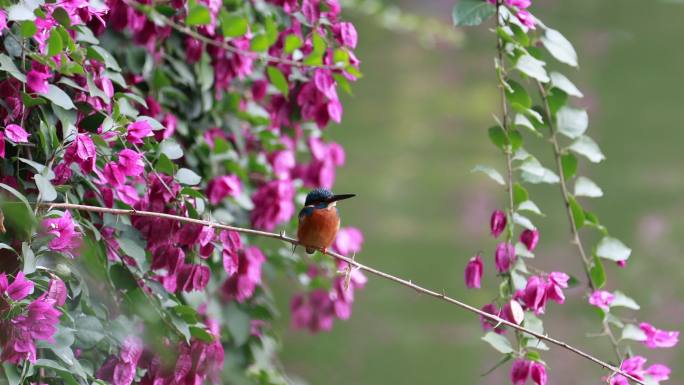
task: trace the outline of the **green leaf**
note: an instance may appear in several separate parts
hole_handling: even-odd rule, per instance
[[[203,25],[207,25],[211,24],[211,14],[208,8],[200,4],[192,4],[189,8],[187,16],[185,20],[186,25],[190,26]]]
[[[40,174],[34,174],[34,180],[39,191],[39,195],[41,200],[48,202],[54,201],[57,197],[57,193],[55,189],[52,185],[50,181],[44,176]]]
[[[575,181],[574,194],[576,196],[595,197],[599,197],[603,196],[603,192],[600,187],[596,185],[593,181],[586,177],[581,176]]]
[[[61,89],[53,84],[49,84],[47,94],[40,94],[49,100],[56,105],[66,110],[75,109],[72,99]]]
[[[93,316],[81,315],[75,319],[75,325],[77,329],[76,336],[87,347],[92,347],[94,346],[105,337],[103,326],[99,319]]]
[[[71,27],[71,22],[70,18],[68,14],[65,10],[64,8],[58,6],[54,9],[52,13],[52,17],[56,20],[63,26],[67,28]]]
[[[571,153],[568,153],[561,156],[561,163],[565,179],[568,180],[572,178],[576,173],[578,162],[577,158]]]
[[[503,151],[508,144],[508,139],[502,127],[498,126],[493,126],[488,129],[488,134],[491,141],[495,146]]]
[[[515,352],[510,342],[507,338],[502,335],[498,334],[494,332],[487,332],[481,339],[490,344],[493,348],[501,353],[506,354]]]
[[[560,73],[556,72],[551,72],[550,74],[551,82],[552,86],[557,88],[563,91],[567,94],[573,96],[581,98],[583,95],[579,89],[566,77]]]
[[[641,308],[636,301],[623,293],[619,291],[613,292],[614,298],[609,307],[625,307],[634,310],[638,310]]]
[[[115,264],[110,268],[109,273],[112,282],[117,289],[122,290],[131,290],[137,288],[138,286],[135,278],[131,272],[120,264]]]
[[[56,28],[51,31],[50,36],[48,40],[48,49],[47,56],[54,56],[62,52],[63,48],[63,43],[62,38],[58,30]]]
[[[208,332],[205,328],[193,326],[190,326],[189,328],[191,336],[196,338],[199,340],[206,342],[213,342],[214,340],[214,336]]]
[[[235,302],[231,302],[224,310],[224,318],[227,322],[228,330],[230,333],[237,346],[245,345],[251,333],[250,324],[250,319],[249,315],[239,308]]]
[[[626,340],[624,339],[639,341],[644,341],[648,338],[645,333],[642,329],[637,326],[633,324],[628,324],[623,328],[620,340]]]
[[[187,168],[181,168],[176,172],[175,178],[179,183],[187,185],[198,185],[201,181],[201,177],[193,171]]]
[[[584,225],[585,217],[584,211],[580,204],[576,200],[573,196],[568,197],[569,203],[568,201],[575,223],[577,229],[581,228]]]
[[[513,222],[527,229],[532,230],[536,229],[536,228],[529,218],[526,217],[517,213],[513,213]]]
[[[574,67],[578,66],[577,59],[577,55],[571,43],[558,31],[551,29],[547,29],[541,39],[542,43],[549,52],[554,57],[559,61]]]
[[[523,144],[523,138],[519,131],[512,129],[509,132],[509,139],[511,146],[512,151],[514,152],[521,148]]]
[[[602,261],[596,256],[594,256],[592,265],[590,269],[590,277],[594,287],[598,289],[602,288],[606,282],[606,275],[604,267]]]
[[[72,385],[80,385],[78,381],[74,378],[71,371],[63,366],[57,362],[49,359],[38,359],[34,364],[35,367],[41,368],[45,368],[55,370],[59,375],[67,384]]]
[[[489,166],[481,165],[477,165],[470,171],[473,172],[481,172],[485,174],[500,185],[505,185],[504,179],[502,175],[495,169]]]
[[[124,254],[132,258],[137,262],[139,266],[144,266],[146,263],[146,253],[143,247],[142,247],[136,242],[133,239],[120,237],[122,238],[117,238],[117,242]]]
[[[268,41],[268,37],[264,34],[260,34],[262,35],[258,35],[254,36],[251,42],[250,47],[252,51],[261,52],[262,52],[266,51],[269,47]]]
[[[518,205],[528,200],[529,196],[528,192],[521,184],[516,182],[513,186],[513,190],[514,204]]]
[[[566,136],[571,139],[575,139],[583,135],[588,127],[588,115],[586,110],[565,106],[558,111],[556,115],[558,132]]]
[[[542,166],[540,162],[535,157],[529,156],[520,166],[521,172],[522,170],[521,176],[523,180],[533,184],[543,183],[554,184],[559,182],[559,177],[552,171]]]
[[[552,116],[555,115],[561,108],[567,104],[568,99],[568,95],[560,89],[556,88],[551,88],[547,99]]]
[[[598,163],[605,159],[605,157],[597,143],[587,136],[581,136],[572,143],[568,148],[570,150],[576,153],[585,157],[590,161],[594,163]]]
[[[7,13],[7,20],[12,21],[35,20],[36,16],[34,12],[41,4],[41,2],[29,0],[30,1],[21,1],[16,4],[10,6],[6,9]],[[6,6],[4,3],[2,7]]]
[[[272,66],[268,66],[267,71],[268,77],[272,85],[277,89],[287,98],[289,94],[289,89],[287,80],[285,76],[278,68]]]
[[[538,215],[543,216],[543,214],[539,208],[533,201],[529,200],[525,200],[518,205],[518,210],[521,211],[527,211],[532,212]]]
[[[225,9],[221,9],[220,18],[222,32],[223,36],[228,37],[239,37],[244,35],[247,33],[249,25],[248,26],[248,21],[245,17],[235,14],[228,13]]]
[[[165,154],[160,154],[158,159],[154,166],[155,171],[171,176],[174,175],[175,169],[174,165]]]
[[[169,159],[173,160],[181,158],[183,155],[183,150],[179,144],[175,140],[171,139],[165,139],[160,145],[160,150],[162,154],[166,155]]]
[[[289,54],[293,52],[297,49],[301,47],[303,43],[301,38],[297,35],[293,34],[291,34],[286,36],[284,45],[284,49],[285,53]]]
[[[460,0],[454,7],[452,13],[452,21],[455,26],[475,26],[480,24],[495,14],[496,10],[495,6],[486,1],[478,0]]]
[[[16,366],[7,362],[6,362],[1,365],[7,381],[7,385],[19,385],[21,381],[21,377]]]
[[[520,57],[516,63],[515,68],[524,74],[538,80],[543,83],[550,81],[550,80],[544,67],[546,63],[542,61],[535,58],[528,54],[525,54]]]
[[[0,53],[0,70],[7,72],[15,78],[20,81],[24,83],[26,82],[26,77],[16,66],[13,60],[8,56],[3,53]]]
[[[506,87],[505,90],[506,97],[514,108],[518,110],[526,110],[532,107],[532,100],[523,86],[516,82],[512,80],[507,79],[506,82],[509,87]]]
[[[37,28],[34,21],[27,21],[29,20],[21,22],[20,27],[20,33],[22,37],[27,38],[33,37],[37,31]]]
[[[101,47],[96,45],[88,46],[87,53],[87,57],[101,62],[105,64],[107,68],[111,69],[120,73],[121,69],[116,60],[108,51]]]
[[[615,238],[608,236],[604,236],[601,240],[597,246],[596,254],[600,257],[606,259],[614,261],[622,261],[627,260],[630,256],[632,250],[626,246],[619,240]]]

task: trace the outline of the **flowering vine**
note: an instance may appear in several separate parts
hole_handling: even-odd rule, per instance
[[[638,311],[640,305],[620,291],[603,291],[607,281],[604,260],[614,261],[620,268],[624,268],[631,252],[621,241],[611,236],[595,215],[582,207],[577,197],[602,197],[602,190],[587,177],[577,175],[578,155],[596,164],[605,158],[596,142],[587,135],[588,116],[586,111],[569,105],[569,97],[582,97],[582,92],[561,72],[547,72],[545,59],[547,54],[564,64],[577,67],[577,55],[571,43],[559,32],[545,25],[529,11],[531,0],[462,0],[454,7],[454,25],[477,25],[494,16],[497,42],[496,70],[502,95],[503,115],[496,126],[489,129],[489,138],[506,156],[506,176],[487,166],[477,166],[475,170],[483,172],[507,188],[508,195],[506,212],[494,210],[490,221],[491,233],[496,238],[507,229],[508,239],[496,247],[494,259],[496,268],[503,279],[497,304],[488,304],[482,309],[528,327],[543,330],[542,322],[537,316],[544,313],[548,300],[562,304],[567,300],[563,290],[580,281],[562,272],[543,272],[529,266],[534,250],[540,239],[540,232],[523,212],[541,215],[541,211],[531,199],[523,185],[513,182],[513,170],[519,171],[522,181],[529,183],[558,184],[567,213],[573,243],[576,247],[585,272],[589,303],[599,309],[602,318],[600,335],[606,337],[615,352],[615,362],[624,372],[608,376],[604,380],[612,385],[627,384],[630,380],[642,383],[659,383],[669,378],[670,369],[662,364],[645,365],[646,359],[633,353],[631,347],[626,346],[630,340],[640,341],[648,348],[667,348],[677,345],[679,332],[660,330],[648,323],[625,322],[616,311],[619,306]],[[546,366],[538,352],[546,347],[535,343],[514,348],[503,335],[506,329],[484,322],[485,340],[505,356],[504,361],[513,359],[510,375],[512,384],[523,384],[529,378],[538,385],[547,384]],[[543,166],[537,158],[525,150],[523,131],[527,131],[534,138],[547,137],[552,146],[555,160],[555,172]],[[479,255],[469,261],[466,267],[466,287],[479,288],[484,263]],[[590,227],[598,231],[601,238],[591,254],[586,252],[579,230],[583,227]],[[525,227],[514,246],[510,241],[514,223]],[[527,88],[538,91],[542,105],[534,105]],[[568,184],[575,179],[574,194],[569,191]],[[558,133],[571,141],[564,145]],[[506,71],[505,62],[510,63],[511,69]],[[505,290],[511,284],[512,292]],[[520,334],[515,338],[520,344]]]

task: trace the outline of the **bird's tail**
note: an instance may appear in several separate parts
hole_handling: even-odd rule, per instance
[[[307,254],[311,254],[315,253],[316,249],[314,248],[306,248],[306,252]]]

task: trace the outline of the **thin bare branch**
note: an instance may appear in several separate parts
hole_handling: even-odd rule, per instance
[[[492,314],[483,311],[475,307],[439,292],[434,291],[415,284],[411,281],[386,273],[382,271],[360,263],[355,260],[327,250],[325,254],[354,266],[359,269],[410,288],[416,291],[452,304],[499,324],[508,326],[516,330],[563,348],[592,362],[616,374],[622,375],[635,383],[646,385],[645,383],[616,367],[564,342],[521,326]],[[236,231],[240,233],[280,240],[295,245],[299,245],[298,241],[285,235],[263,231],[226,225],[221,223],[163,213],[130,209],[117,209],[85,205],[65,203],[39,203],[40,206],[58,209],[77,210],[104,214],[149,217],[158,218],[206,226],[217,229]]]

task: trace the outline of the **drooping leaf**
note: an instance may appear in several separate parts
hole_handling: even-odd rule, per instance
[[[481,172],[485,174],[500,185],[505,185],[504,179],[502,175],[495,169],[489,166],[481,165],[477,165],[470,171],[473,172]]]
[[[529,156],[520,166],[522,173],[521,175],[523,179],[529,183],[537,184],[538,183],[545,183],[554,184],[559,182],[559,177],[552,171],[542,166],[540,162],[535,157]]]
[[[539,208],[533,201],[529,200],[525,200],[518,205],[518,210],[521,211],[527,211],[532,212],[538,215],[543,216],[543,214]]]
[[[623,244],[619,239],[608,236],[604,236],[601,240],[597,246],[596,253],[599,257],[610,260],[617,261],[623,261],[628,259],[630,255],[632,250]]]
[[[268,78],[272,85],[277,89],[287,98],[289,94],[289,87],[288,82],[285,76],[278,68],[271,66],[270,65],[267,69]]]
[[[201,181],[201,177],[193,171],[187,168],[181,168],[176,172],[175,178],[179,183],[187,185],[198,185]]]
[[[568,203],[570,207],[572,215],[574,219],[577,229],[581,228],[584,224],[585,220],[585,216],[584,211],[580,204],[576,200],[573,196],[568,196]]]
[[[630,297],[619,291],[613,292],[614,298],[610,305],[612,307],[625,307],[634,310],[638,310],[641,308],[636,301]]]
[[[504,354],[513,353],[514,350],[510,342],[507,338],[502,335],[490,331],[483,336],[481,339],[488,343],[496,350]]]
[[[550,74],[551,82],[552,86],[562,90],[567,94],[573,96],[581,98],[583,95],[579,89],[566,77],[562,74],[558,72],[551,72]]]
[[[63,48],[63,43],[61,35],[57,29],[53,29],[50,34],[48,41],[48,56],[54,56],[62,52]]]
[[[521,184],[516,182],[513,186],[513,190],[514,202],[515,205],[519,205],[523,202],[527,201],[529,197],[529,193],[528,192]]]
[[[34,180],[38,189],[40,194],[40,198],[44,201],[49,202],[54,201],[57,197],[57,193],[55,189],[49,180],[44,176],[40,174],[34,174]]]
[[[541,39],[544,46],[549,52],[555,58],[559,61],[572,66],[577,67],[577,55],[571,43],[558,31],[551,29],[546,29]]]
[[[568,153],[561,156],[561,163],[565,179],[568,180],[572,178],[576,173],[578,162],[577,158],[571,153]]]
[[[584,134],[588,127],[588,115],[586,110],[565,106],[558,110],[556,116],[558,132],[566,136],[571,139],[575,139]]]
[[[498,126],[493,126],[488,129],[488,134],[491,141],[497,148],[503,150],[508,143],[508,139],[502,127]]]
[[[593,286],[597,289],[601,289],[605,285],[606,281],[606,275],[604,267],[602,261],[596,256],[593,257],[592,265],[590,269],[590,276]]]
[[[223,36],[228,37],[237,37],[245,35],[247,32],[249,27],[248,20],[244,17],[240,15],[228,13],[225,9],[221,9],[220,18],[222,32]]]
[[[543,61],[539,60],[528,54],[525,54],[520,57],[516,63],[515,68],[524,74],[537,80],[543,83],[550,81],[550,78],[549,78],[545,68],[545,64]]]
[[[495,6],[486,1],[478,0],[460,0],[454,7],[452,13],[452,21],[455,26],[475,26],[480,24],[495,14],[496,10]]]
[[[568,148],[569,149],[574,152],[585,157],[594,163],[598,163],[605,159],[605,157],[598,145],[598,144],[589,137],[585,135],[575,140]]]
[[[623,340],[627,339],[637,341],[644,341],[648,338],[645,333],[642,329],[637,326],[633,324],[627,324],[622,330],[620,339]]]
[[[15,78],[20,81],[24,83],[26,82],[26,77],[16,66],[11,58],[3,53],[0,53],[0,70],[7,72]]]
[[[587,177],[581,176],[575,181],[574,194],[576,196],[595,197],[599,197],[603,196],[603,192],[600,187]]]
[[[52,102],[56,105],[66,110],[75,109],[75,106],[71,98],[61,89],[53,84],[49,84],[47,94],[40,94]]]
[[[531,108],[532,104],[532,100],[523,86],[516,82],[512,80],[507,79],[506,82],[509,87],[505,88],[505,93],[506,97],[513,107],[517,109],[523,109],[525,110]]]

